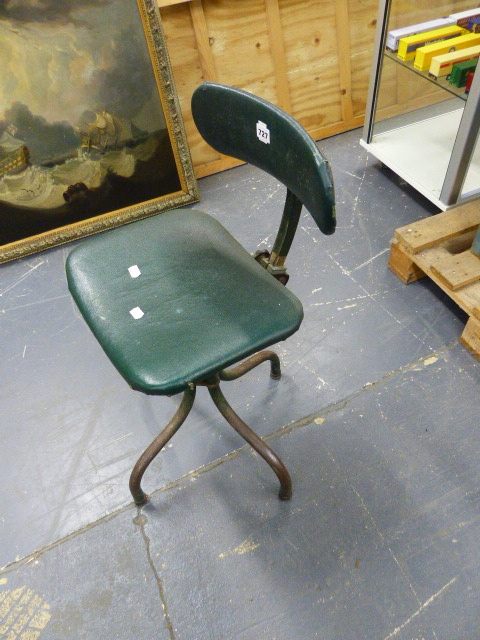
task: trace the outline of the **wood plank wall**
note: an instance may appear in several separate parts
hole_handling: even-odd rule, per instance
[[[216,153],[203,142],[195,128],[189,106],[191,94],[204,80],[218,81],[250,91],[286,109],[318,140],[362,125],[369,79],[377,10],[377,0],[254,0],[158,0],[174,75],[197,178],[234,166],[235,162]]]

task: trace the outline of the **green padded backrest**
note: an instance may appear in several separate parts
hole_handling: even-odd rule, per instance
[[[310,136],[295,119],[279,108],[260,98],[239,89],[208,82],[197,88],[192,97],[192,113],[198,129],[204,139],[217,151],[255,165],[281,181],[306,207],[323,233],[330,234],[335,231],[335,209],[333,180],[329,165]]]

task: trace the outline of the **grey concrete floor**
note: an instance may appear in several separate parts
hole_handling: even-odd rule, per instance
[[[287,465],[294,481],[293,501],[279,502],[274,474],[218,416],[206,393],[201,393],[185,425],[149,469],[143,483],[152,500],[140,510],[131,503],[127,478],[136,459],[175,411],[180,398],[148,398],[129,389],[104,356],[70,299],[63,270],[71,244],[1,266],[0,284],[2,379],[0,402],[1,465],[0,526],[0,638],[7,640],[57,639],[278,640],[474,640],[480,637],[480,432],[477,419],[480,365],[457,341],[466,321],[464,314],[427,279],[405,286],[386,268],[393,229],[436,212],[435,208],[359,148],[359,130],[321,141],[320,147],[331,162],[336,185],[338,226],[335,236],[323,237],[305,212],[289,259],[290,287],[304,303],[305,319],[299,332],[277,347],[284,368],[281,381],[271,381],[265,365],[223,389],[238,413],[274,446]],[[271,241],[281,210],[285,189],[256,170],[244,166],[200,181],[202,200],[196,207],[216,216],[252,252]]]

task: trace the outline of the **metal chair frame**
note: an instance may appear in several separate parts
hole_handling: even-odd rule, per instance
[[[129,485],[132,496],[137,505],[143,504],[148,500],[148,496],[141,487],[141,482],[144,474],[151,463],[183,424],[192,409],[195,399],[197,386],[206,386],[215,405],[226,420],[233,428],[270,466],[277,476],[280,483],[279,499],[288,500],[292,497],[292,484],[290,475],[285,465],[279,457],[238,415],[227,401],[220,388],[220,381],[234,381],[266,361],[270,360],[270,375],[272,379],[280,379],[281,375],[280,359],[274,351],[264,350],[252,356],[233,368],[223,370],[196,385],[192,383],[185,391],[180,406],[170,421],[139,458],[131,473]]]

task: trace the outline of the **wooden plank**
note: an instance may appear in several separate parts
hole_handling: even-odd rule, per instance
[[[378,7],[378,2],[349,0],[348,7],[349,23],[343,26],[342,35],[347,29],[350,44],[351,70],[351,97],[354,116],[363,116],[365,112],[367,94],[372,63],[373,49],[376,27]]]
[[[425,274],[412,260],[411,256],[407,254],[403,248],[398,242],[394,241],[391,246],[388,267],[401,279],[404,284],[408,284],[422,278]]]
[[[187,2],[191,2],[193,0],[157,0],[157,3],[159,8],[163,8],[168,6],[172,6],[178,4],[182,4]]]
[[[339,80],[338,38],[343,37],[343,33],[337,33],[335,4],[327,0],[298,0],[294,2],[285,0],[279,3],[280,9],[287,70],[292,103],[292,114],[308,132],[342,122],[342,111]]]
[[[336,0],[335,4],[336,12],[336,26],[337,34],[342,34],[337,39],[338,60],[339,68],[340,96],[342,115],[342,120],[347,121],[353,119],[352,90],[351,65],[351,46],[349,34],[349,30],[344,28],[349,22],[348,0]]]
[[[468,314],[473,316],[474,308],[480,308],[480,283],[476,282],[465,286],[458,290],[454,290],[447,287],[438,277],[431,267],[440,260],[446,257],[448,253],[443,247],[432,247],[414,255],[415,262],[419,268],[423,270],[446,294]]]
[[[206,81],[217,82],[217,77],[214,58],[212,54],[209,40],[208,29],[203,8],[202,0],[190,0],[189,6],[196,40],[198,49],[203,78]]]
[[[348,121],[344,121],[321,127],[307,129],[309,134],[311,135],[314,140],[319,140],[363,126],[364,116],[357,116]]]
[[[395,230],[394,237],[400,242],[412,253],[416,253],[445,241],[456,237],[466,232],[474,230],[480,223],[480,206],[477,200],[443,212]]]
[[[459,254],[450,256],[435,263],[432,267],[433,272],[449,289],[456,290],[466,285],[480,280],[480,258],[478,257],[469,250]]]
[[[480,360],[480,323],[475,317],[471,316],[470,317],[462,334],[460,337],[460,341],[470,353]]]
[[[285,57],[285,52],[283,42],[283,37],[278,0],[265,0],[265,5],[267,18],[267,22],[269,29],[270,44],[273,60],[277,94],[278,100],[277,105],[291,114],[292,109]]]
[[[266,14],[265,0],[204,0],[203,4],[208,30],[212,54],[214,58],[218,81],[246,90],[275,103],[277,98],[275,74]]]
[[[219,159],[200,165],[195,168],[195,175],[197,179],[204,177],[238,166],[246,163],[237,159],[226,156],[221,155]]]

